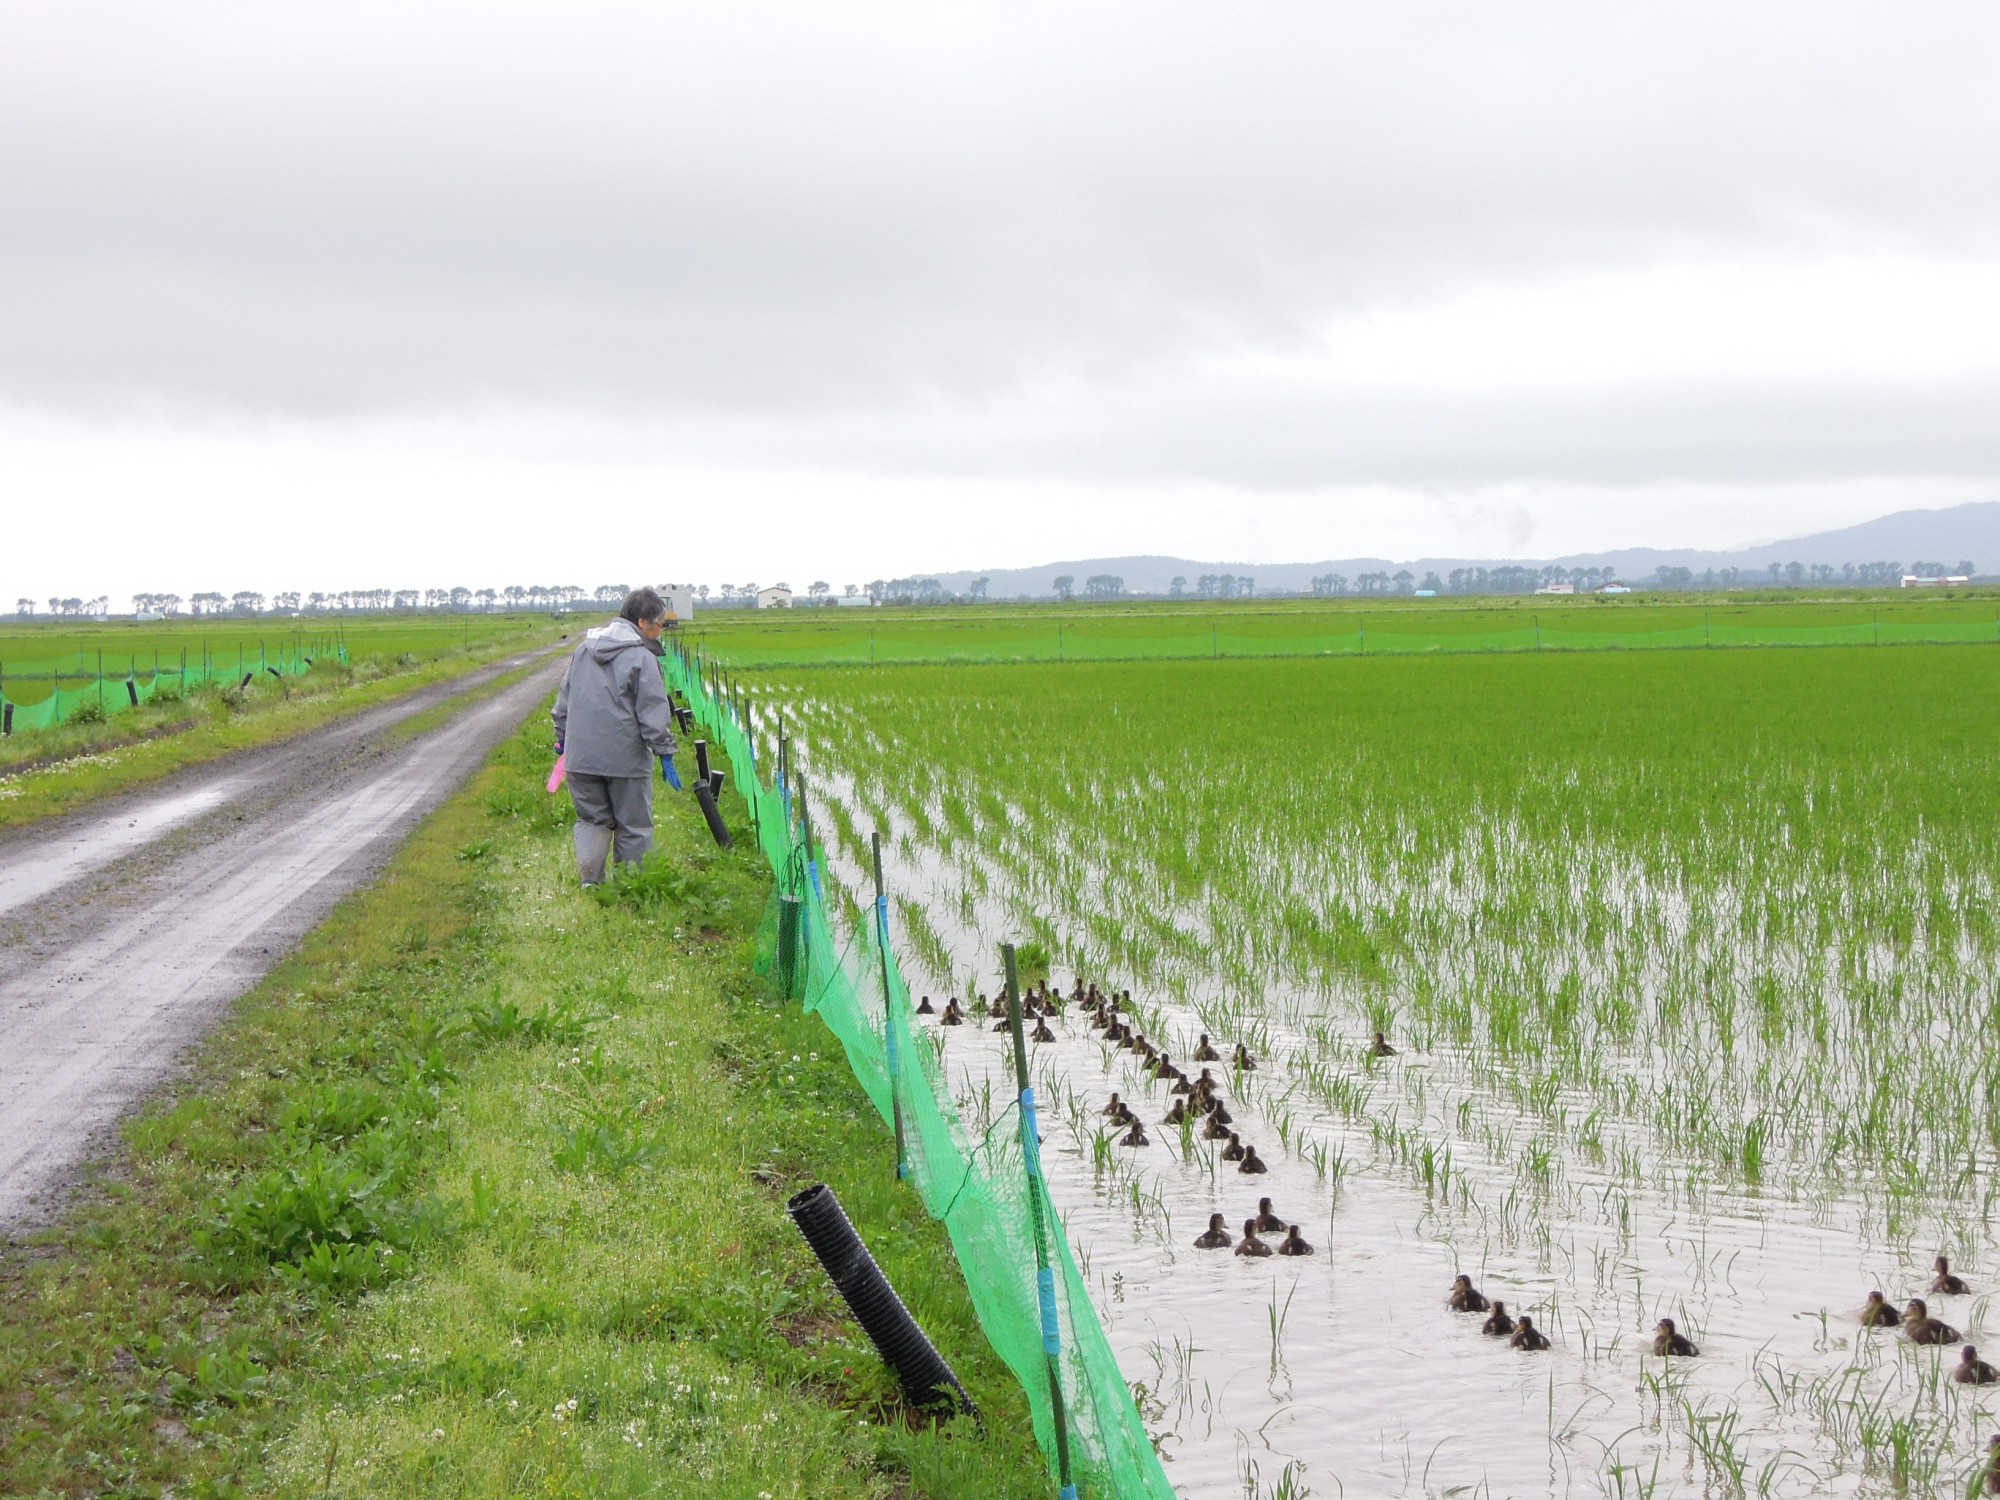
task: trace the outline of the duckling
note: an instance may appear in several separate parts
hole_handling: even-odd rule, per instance
[[[1044,1018],[1038,1016],[1031,1038],[1035,1043],[1051,1043],[1057,1040],[1055,1033],[1049,1028]]]
[[[1232,1134],[1227,1128],[1214,1114],[1210,1114],[1202,1132],[1202,1138],[1210,1140],[1218,1140],[1227,1138]]]
[[[1946,1257],[1940,1254],[1934,1261],[1935,1276],[1928,1291],[1933,1295],[1968,1295],[1969,1286],[1951,1271]]]
[[[1245,1174],[1263,1174],[1268,1172],[1268,1167],[1259,1157],[1253,1144],[1245,1147],[1245,1156],[1238,1166],[1239,1172]]]
[[[1176,1095],[1188,1095],[1194,1092],[1193,1086],[1184,1073],[1176,1068],[1174,1072],[1174,1081],[1169,1092]]]
[[[1286,1237],[1279,1247],[1277,1253],[1282,1256],[1308,1256],[1314,1253],[1314,1246],[1303,1240],[1298,1225],[1290,1225],[1286,1231]]]
[[[1121,1050],[1137,1051],[1146,1045],[1145,1040],[1142,1035],[1134,1031],[1129,1027],[1121,1027],[1122,1033],[1118,1044]]]
[[[1008,1033],[1011,1029],[1011,1022],[1005,1018],[994,1021],[990,1029],[993,1033]]]
[[[1145,1067],[1145,1071],[1156,1078],[1169,1076],[1174,1070],[1170,1055],[1163,1051],[1149,1055]]]
[[[1448,1309],[1458,1312],[1485,1312],[1489,1310],[1488,1300],[1473,1286],[1468,1275],[1461,1273],[1455,1277],[1447,1301]]]
[[[2000,1435],[1996,1435],[1990,1439],[1984,1481],[1984,1491],[1989,1494],[2000,1495]]]
[[[1544,1351],[1550,1349],[1550,1342],[1547,1337],[1534,1327],[1530,1316],[1524,1313],[1517,1319],[1509,1344],[1510,1348],[1525,1351]]]
[[[1191,1055],[1194,1060],[1204,1062],[1220,1060],[1220,1055],[1211,1043],[1208,1033],[1201,1033],[1198,1042]]]
[[[1223,1105],[1219,1098],[1211,1096],[1206,1113],[1210,1119],[1224,1126],[1233,1123],[1233,1117]]]
[[[1151,1145],[1142,1122],[1132,1119],[1128,1132],[1120,1140],[1119,1144],[1127,1146],[1142,1147]]]
[[[993,997],[989,1004],[983,994],[979,996],[980,1003],[986,1006],[987,1014],[992,1018],[1005,1019],[1007,1014],[1004,992]]]
[[[1021,1006],[1021,1011],[1024,1018],[1039,1017],[1041,1010],[1032,992],[1022,997]]]
[[[1286,1227],[1285,1221],[1275,1214],[1272,1198],[1267,1197],[1260,1198],[1256,1222],[1260,1232],[1278,1232]]]
[[[1516,1328],[1516,1320],[1506,1313],[1503,1300],[1494,1299],[1491,1304],[1491,1311],[1481,1326],[1482,1334],[1494,1337],[1504,1337],[1512,1335]]]
[[[1210,1069],[1203,1067],[1194,1085],[1197,1090],[1212,1094],[1217,1089],[1218,1085]]]
[[[1099,1111],[1103,1115],[1109,1117],[1116,1117],[1126,1109],[1119,1093],[1115,1091],[1110,1094],[1109,1102]]]
[[[1953,1369],[1952,1378],[1957,1383],[1977,1385],[1990,1385],[2000,1381],[2000,1373],[1990,1364],[1977,1358],[1976,1346],[1969,1344],[1963,1346],[1960,1363]]]
[[[1246,1149],[1235,1132],[1227,1132],[1228,1145],[1220,1152],[1221,1159],[1227,1161],[1240,1162],[1246,1159]]]
[[[1193,1243],[1196,1248],[1205,1249],[1228,1248],[1234,1241],[1224,1226],[1225,1222],[1224,1217],[1221,1213],[1211,1213],[1209,1220],[1209,1226],[1206,1232],[1196,1238]]]
[[[946,1026],[958,1026],[964,1024],[964,1016],[955,997],[948,1000],[945,1010],[940,1020],[940,1024]]]
[[[1175,1099],[1169,1111],[1163,1119],[1163,1123],[1167,1125],[1177,1125],[1190,1118],[1183,1100]]]
[[[1377,1057],[1385,1057],[1398,1055],[1398,1050],[1387,1041],[1383,1032],[1378,1029],[1373,1035],[1372,1043],[1369,1049],[1370,1055]]]
[[[1903,1322],[1904,1335],[1913,1343],[1932,1345],[1948,1344],[1959,1340],[1960,1334],[1956,1329],[1929,1315],[1925,1302],[1921,1299],[1913,1299],[1908,1303]]]
[[[1272,1248],[1258,1237],[1254,1220],[1245,1220],[1243,1237],[1236,1247],[1235,1253],[1240,1256],[1268,1257],[1273,1254]]]
[[[1258,1065],[1245,1046],[1240,1042],[1235,1046],[1232,1065],[1238,1070],[1247,1071],[1255,1070]]]
[[[1699,1355],[1699,1348],[1677,1330],[1672,1318],[1662,1318],[1656,1326],[1652,1349],[1654,1355],[1662,1357],[1694,1357]]]
[[[1114,1117],[1114,1124],[1128,1127],[1139,1123],[1138,1118],[1128,1105],[1121,1103],[1119,1114]]]
[[[1880,1290],[1873,1290],[1869,1294],[1860,1314],[1860,1321],[1863,1326],[1872,1328],[1897,1327],[1902,1322],[1901,1315],[1886,1301]]]
[[[925,994],[921,999],[915,1013],[921,1015],[931,1015],[936,1013],[929,996]]]

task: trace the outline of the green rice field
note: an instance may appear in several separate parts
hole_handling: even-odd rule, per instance
[[[1968,588],[1961,590],[1804,595],[1559,596],[1467,599],[1357,598],[1220,603],[1129,601],[1071,604],[723,611],[700,615],[690,634],[704,649],[741,667],[1027,662],[1602,649],[1680,649],[1775,645],[2000,644],[2000,592]]]
[[[1256,1072],[1223,1071],[1238,1129],[1272,1168],[1241,1186],[1212,1143],[1160,1126],[1164,1089],[1072,1015],[1039,1058],[1051,1178],[1121,1362],[1183,1494],[1963,1494],[1977,1480],[2000,1401],[1949,1378],[1959,1354],[1859,1326],[1863,1295],[1922,1296],[1934,1255],[1948,1254],[1973,1293],[1932,1299],[1931,1311],[1980,1340],[2000,1260],[1992,1225],[1999,1154],[2000,649],[1916,644],[1744,649],[1450,651],[744,671],[767,748],[789,736],[834,877],[862,896],[869,833],[885,831],[904,967],[945,994],[991,990],[998,942],[1040,942],[1057,974],[1132,990],[1146,1035],[1183,1060],[1199,1031],[1253,1050]],[[1245,1261],[1189,1248],[1211,1211],[1238,1221],[1261,1193],[1274,1197],[1319,1249],[1311,1260]],[[1990,601],[1739,606],[1741,629],[1973,622]],[[1073,612],[1144,636],[1270,638],[1331,610]],[[975,1130],[1005,1097],[995,1036],[974,1026],[936,1037]],[[1551,1351],[1513,1352],[1442,1306],[1460,1270],[1550,1333]],[[990,655],[1055,622],[1003,612],[983,643],[975,620],[852,614]],[[739,664],[781,659],[821,622],[717,628],[707,646]],[[1575,601],[1562,628],[1660,626],[1663,607]],[[1099,1114],[1114,1088],[1150,1121],[1152,1147],[1120,1150]],[[1648,1351],[1662,1315],[1695,1335],[1700,1357],[1661,1360]],[[1479,610],[1409,612],[1433,636]],[[1368,1055],[1378,1029],[1398,1050]]]

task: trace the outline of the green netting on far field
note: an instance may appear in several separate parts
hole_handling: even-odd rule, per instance
[[[272,651],[168,666],[127,664],[125,671],[93,669],[87,661],[14,664],[0,678],[0,723],[8,733],[50,728],[74,720],[81,713],[109,717],[171,694],[183,695],[213,682],[232,686],[265,675],[281,678],[299,677],[312,669],[314,658],[303,649],[287,645]]]
[[[1038,1166],[1025,1162],[1018,1102],[977,1141],[968,1138],[947,1085],[937,1033],[920,1030],[893,951],[884,953],[875,912],[844,939],[836,935],[795,809],[783,787],[765,784],[737,710],[702,667],[670,653],[663,663],[669,685],[684,694],[709,736],[726,752],[764,853],[777,878],[759,961],[837,1037],[859,1082],[887,1123],[900,1117],[908,1175],[932,1215],[945,1223],[983,1330],[1028,1395],[1037,1439],[1055,1471],[1056,1420],[1038,1289],[1037,1214],[1048,1230],[1041,1240],[1053,1272],[1057,1338],[1054,1342],[1075,1484],[1085,1496],[1171,1500],[1172,1490],[1144,1428],[1064,1235]]]

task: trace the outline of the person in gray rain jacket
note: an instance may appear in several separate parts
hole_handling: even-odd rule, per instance
[[[677,751],[671,709],[659,664],[668,609],[660,595],[649,587],[631,592],[616,620],[588,632],[570,659],[552,714],[558,753],[564,757],[568,786],[577,817],[574,838],[579,877],[586,886],[602,883],[613,847],[620,863],[638,863],[649,850],[652,838],[652,769],[657,759],[663,779],[680,789],[672,758]]]

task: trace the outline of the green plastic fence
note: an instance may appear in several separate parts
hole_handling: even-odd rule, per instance
[[[881,628],[864,636],[832,635],[820,641],[748,636],[717,638],[714,649],[733,667],[777,667],[1338,656],[1605,650],[1647,650],[1777,646],[1826,646],[2000,643],[2000,619],[1907,619],[1793,626],[1706,622],[1653,630],[1574,629],[1528,621],[1498,629],[1427,632],[1381,628],[1358,622],[1350,629],[1321,633],[1248,634],[1217,629],[1175,632],[1014,626],[1013,621],[954,632]]]
[[[669,685],[683,693],[709,735],[728,755],[762,850],[776,876],[778,895],[798,901],[798,943],[786,955],[785,986],[836,1035],[857,1079],[887,1123],[901,1115],[908,1175],[933,1217],[943,1220],[964,1273],[977,1315],[992,1346],[1020,1381],[1030,1403],[1037,1438],[1055,1473],[1056,1415],[1049,1387],[1049,1353],[1056,1356],[1075,1485],[1084,1496],[1172,1500],[1173,1493],[1112,1353],[1039,1171],[1024,1163],[1018,1116],[1012,1109],[976,1143],[969,1140],[944,1077],[940,1050],[919,1026],[892,950],[885,955],[872,921],[843,943],[834,935],[808,841],[803,837],[788,788],[766,785],[757,770],[750,736],[727,698],[715,693],[702,663],[670,653],[663,663]],[[1037,1283],[1035,1197],[1049,1233],[1056,1326],[1045,1331]],[[776,898],[762,950],[766,964],[777,966]]]
[[[0,676],[0,722],[12,733],[49,728],[67,721],[79,710],[95,704],[107,717],[153,700],[164,686],[184,693],[209,682],[237,683],[246,675],[300,676],[312,669],[313,659],[304,649],[288,644],[268,653],[262,646],[256,654],[169,666],[149,666],[143,673],[130,662],[125,672],[105,671],[82,659],[72,667],[68,662],[13,664]],[[49,683],[48,694],[25,702],[18,695],[23,684],[33,687]],[[345,648],[335,648],[339,659],[345,661]]]

